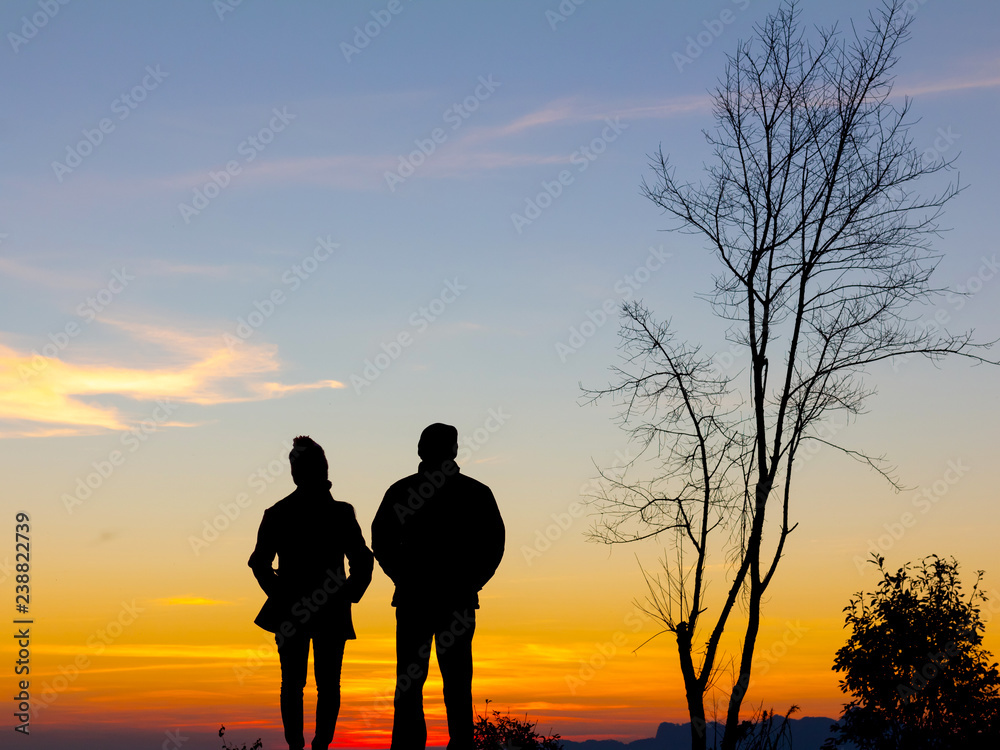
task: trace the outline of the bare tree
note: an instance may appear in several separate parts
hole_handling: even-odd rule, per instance
[[[942,208],[960,189],[950,181],[928,198],[914,192],[917,180],[951,168],[954,161],[924,162],[908,134],[910,101],[890,99],[897,53],[912,20],[902,0],[886,0],[870,16],[867,32],[817,29],[811,40],[801,30],[797,5],[791,0],[760,24],[751,40],[740,43],[713,95],[715,129],[705,134],[715,158],[698,184],[680,181],[661,150],[652,162],[655,179],[643,182],[643,193],[679,223],[679,229],[703,237],[719,265],[710,299],[714,313],[731,322],[727,338],[748,353],[746,371],[728,374],[697,348],[677,341],[670,323],[657,323],[642,302],[623,306],[622,357],[611,386],[588,394],[620,401],[622,425],[655,456],[655,475],[646,480],[605,472],[605,491],[594,500],[601,515],[591,534],[613,545],[667,534],[675,556],[664,560],[665,580],[649,577],[648,607],[675,636],[692,724],[692,748],[706,748],[705,695],[724,670],[719,644],[738,602],[746,611],[740,656],[733,661],[722,748],[736,748],[741,706],[749,684],[763,596],[772,581],[793,525],[790,510],[795,460],[805,441],[820,441],[873,468],[900,489],[883,459],[838,444],[817,427],[836,412],[859,416],[873,390],[863,382],[868,367],[883,360],[918,354],[935,361],[952,354],[987,363],[970,331],[956,334],[920,323],[911,311],[946,291],[930,285],[939,257],[930,250]],[[727,551],[727,582],[706,623],[709,551]]]

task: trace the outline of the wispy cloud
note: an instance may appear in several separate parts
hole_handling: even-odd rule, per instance
[[[502,125],[481,127],[472,129],[464,140],[469,143],[484,141],[491,141],[517,135],[536,128],[554,124],[581,121],[581,109],[576,99],[562,99],[545,105],[539,109],[530,112]]]
[[[591,99],[581,96],[560,98],[499,124],[477,126],[470,124],[421,168],[421,174],[430,177],[457,177],[490,170],[560,163],[568,158],[564,153],[536,152],[508,148],[511,142],[541,130],[563,128],[617,117],[626,122],[642,120],[666,120],[711,110],[712,98],[708,92],[670,97],[603,99]],[[298,183],[345,189],[373,190],[384,187],[383,173],[397,167],[399,155],[379,154],[343,154],[335,155],[264,160],[248,166],[240,176],[241,184]],[[987,75],[974,78],[900,84],[898,90],[909,95],[945,93],[1000,85],[1000,75]],[[159,185],[174,188],[189,188],[204,181],[203,173],[189,173],[158,180]]]
[[[992,88],[1000,86],[1000,74],[987,74],[989,75],[969,78],[954,78],[937,81],[907,83],[903,82],[897,84],[895,88],[896,93],[910,96],[957,92],[983,88]]]
[[[421,176],[436,178],[461,178],[487,171],[552,164],[567,160],[565,153],[533,148],[529,137],[541,131],[563,129],[616,117],[629,123],[641,120],[664,120],[711,111],[712,97],[706,92],[668,97],[641,97],[595,98],[582,95],[557,98],[499,123],[478,124],[479,119],[471,121],[420,168]],[[240,174],[233,178],[233,185],[240,188],[303,185],[352,191],[375,191],[385,189],[384,174],[397,168],[400,153],[340,153],[271,158],[263,157],[243,166]],[[191,191],[207,183],[209,170],[217,165],[148,177],[117,177],[105,174],[82,175],[60,187],[70,204],[84,206],[165,192],[177,200],[187,199]],[[975,75],[944,80],[899,82],[896,87],[897,94],[916,95],[944,94],[1000,86],[1000,75],[988,69]],[[35,184],[36,198],[30,180],[18,179],[18,189],[27,203],[42,201],[49,187],[47,182]],[[0,271],[25,279],[39,277],[36,268],[0,262]],[[176,266],[176,273],[211,275],[222,272],[209,266]],[[393,98],[382,115],[391,117]],[[428,131],[437,123],[427,122]],[[415,131],[413,137],[425,135]]]
[[[82,364],[49,357],[40,368],[30,354],[0,344],[0,437],[31,437],[92,434],[107,430],[128,430],[132,420],[117,407],[98,401],[94,397],[122,396],[137,402],[163,400],[205,406],[226,403],[266,400],[308,390],[345,387],[340,381],[328,380],[297,384],[285,384],[263,378],[281,369],[276,345],[245,342],[229,348],[220,334],[193,333],[138,323],[117,321],[112,323],[134,339],[154,344],[164,352],[166,361],[145,367],[128,366],[115,361]],[[163,420],[158,426],[191,427],[193,423]]]
[[[589,122],[601,121],[609,117],[619,117],[629,121],[643,119],[667,119],[697,111],[707,111],[711,105],[711,100],[707,94],[666,98],[587,101],[584,97],[565,98],[554,101],[502,125],[482,127],[471,130],[464,140],[469,143],[502,140],[544,127],[565,126]]]

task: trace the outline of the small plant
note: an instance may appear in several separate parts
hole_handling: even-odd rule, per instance
[[[263,746],[262,740],[259,738],[248,748],[245,742],[240,748],[236,745],[231,745],[224,739],[225,731],[225,725],[220,725],[219,736],[223,742],[222,746],[223,750],[261,750]]]
[[[791,727],[789,723],[790,716],[799,709],[794,704],[783,717],[774,711],[760,710],[754,713],[750,720],[744,720],[739,726],[736,747],[740,750],[779,750],[792,747]]]
[[[489,706],[490,701],[487,699],[485,715],[478,715],[474,727],[474,747],[478,750],[561,750],[560,735],[556,734],[546,737],[535,732],[536,723],[529,722],[526,716],[524,721],[512,717],[508,714],[503,715],[497,710],[490,711]]]

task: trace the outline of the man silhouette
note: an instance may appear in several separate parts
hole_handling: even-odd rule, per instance
[[[478,592],[493,575],[503,556],[505,530],[494,496],[487,486],[461,474],[454,460],[457,455],[457,429],[437,422],[424,429],[418,444],[419,471],[393,484],[386,492],[372,525],[372,546],[376,559],[395,585],[397,675],[391,750],[424,749],[427,735],[422,703],[422,688],[427,676],[432,639],[441,671],[450,741],[447,750],[469,750],[473,747],[472,662],[471,644],[475,628],[475,610],[479,607]]]
[[[323,449],[308,436],[295,437],[289,459],[296,490],[264,512],[255,547],[248,563],[267,598],[254,623],[275,634],[281,670],[280,706],[286,742],[291,750],[303,750],[303,690],[306,682],[309,645],[312,640],[317,698],[315,736],[310,746],[315,750],[327,750],[333,738],[340,705],[340,680],[346,640],[356,638],[351,616],[351,604],[360,601],[372,578],[373,555],[366,545],[352,505],[333,500],[328,479],[328,465]],[[349,561],[350,576],[345,575],[344,555]],[[276,554],[280,565],[276,571],[271,566]]]

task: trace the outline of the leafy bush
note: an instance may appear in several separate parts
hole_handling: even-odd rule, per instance
[[[957,562],[932,555],[922,559],[919,569],[907,563],[894,574],[884,568],[884,557],[872,556],[882,578],[875,593],[859,593],[846,607],[845,627],[853,629],[846,645],[837,651],[833,669],[844,674],[840,688],[852,696],[836,729],[838,737],[823,746],[830,749],[850,742],[865,750],[968,750],[1000,747],[1000,673],[991,654],[982,645],[985,626],[979,604],[987,599],[979,587],[983,572],[979,571],[969,596],[963,598]]]
[[[486,714],[478,715],[474,727],[474,747],[478,750],[561,750],[560,735],[556,734],[546,737],[535,732],[536,723],[528,722],[526,716],[524,721],[512,717],[508,714],[503,715],[497,710],[490,711],[489,706],[490,701],[486,700]]]

